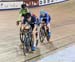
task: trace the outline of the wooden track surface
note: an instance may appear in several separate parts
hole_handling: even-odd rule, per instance
[[[32,54],[27,55],[29,56],[24,57],[24,56],[21,49],[19,47],[20,42],[19,37],[19,27],[16,26],[16,22],[18,15],[18,10],[4,11],[0,11],[0,62],[24,62],[24,61],[29,59],[30,62],[38,60],[41,58],[42,58],[48,53],[55,51],[55,50],[68,45],[75,42],[75,1],[73,0],[69,0],[69,1],[57,4],[45,6],[42,7],[30,8],[30,11],[37,15],[38,17],[40,9],[42,8],[49,12],[49,15],[50,13],[52,19],[51,24],[51,29],[52,33],[51,40],[53,44],[48,44],[44,45],[40,43],[39,42],[38,50]],[[61,51],[60,49],[59,51]]]

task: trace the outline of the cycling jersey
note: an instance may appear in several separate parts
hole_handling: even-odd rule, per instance
[[[33,28],[31,29],[34,29],[34,26],[37,25],[37,20],[35,16],[31,16],[31,21],[29,23],[28,21],[26,18],[24,18],[23,23],[24,25],[27,21],[28,24],[31,24],[29,25]]]
[[[44,18],[46,24],[50,23],[51,19],[51,18],[46,11],[44,16],[40,15],[40,21],[41,23]]]
[[[21,21],[21,17],[24,16],[26,16],[24,15],[30,11],[26,8],[27,9],[21,9],[19,13],[18,21]]]

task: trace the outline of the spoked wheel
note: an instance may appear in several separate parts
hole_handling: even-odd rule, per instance
[[[24,42],[24,36],[21,32],[20,34],[20,39],[23,44]]]
[[[24,44],[23,45],[23,52],[26,57],[26,48]]]
[[[29,51],[30,44],[29,39],[25,36],[24,40],[23,51],[24,55],[26,56],[26,55]]]
[[[39,41],[43,43],[45,36],[45,31],[42,29],[40,29],[39,37],[41,37],[39,39],[41,40]]]
[[[24,43],[23,48],[24,46],[23,51],[25,56],[30,52],[32,44],[33,44],[32,40],[32,36],[31,32],[25,32],[24,35]]]
[[[20,27],[20,39],[23,44],[24,42],[24,33],[21,29]]]

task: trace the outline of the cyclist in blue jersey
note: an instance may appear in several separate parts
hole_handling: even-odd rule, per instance
[[[42,10],[40,12],[40,18],[39,16],[40,20],[40,23],[45,23],[46,24],[45,29],[46,30],[47,30],[48,35],[49,39],[46,40],[50,41],[51,34],[50,27],[51,17],[50,16],[46,11]],[[43,26],[45,25],[41,25],[41,27]]]

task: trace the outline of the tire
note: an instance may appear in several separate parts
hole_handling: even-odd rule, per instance
[[[24,55],[29,52],[30,47],[31,49],[32,43],[32,37],[31,39],[32,35],[31,37],[31,32],[28,31],[24,33],[24,48],[23,49]]]
[[[24,43],[24,34],[22,30],[21,29],[20,27],[20,39],[21,43]]]
[[[40,39],[39,37],[41,43],[43,43],[45,37],[45,33],[44,29],[40,29],[40,34],[39,35]]]
[[[26,48],[24,44],[23,45],[23,52],[26,57]]]

